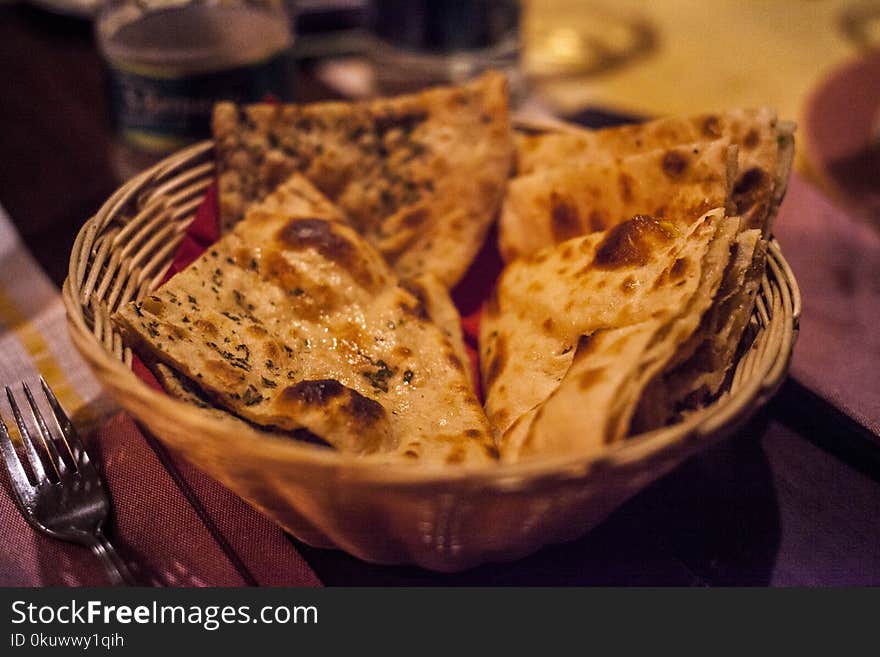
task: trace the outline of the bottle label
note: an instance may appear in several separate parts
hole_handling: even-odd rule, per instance
[[[223,99],[239,103],[257,102],[273,98],[282,101],[292,100],[292,80],[291,65],[288,50],[258,63],[231,69],[192,75],[182,75],[155,69],[141,69],[112,61],[108,71],[111,114],[115,127],[125,140],[142,149],[155,152],[166,152],[211,136],[210,121],[214,103]]]

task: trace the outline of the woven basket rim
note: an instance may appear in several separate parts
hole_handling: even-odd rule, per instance
[[[234,439],[238,441],[254,441],[260,457],[275,463],[335,470],[338,477],[356,479],[361,482],[407,486],[432,485],[442,482],[463,482],[475,486],[509,486],[515,488],[520,481],[580,479],[595,469],[623,466],[690,438],[706,439],[723,437],[750,418],[781,385],[789,366],[800,314],[800,294],[796,280],[775,239],[770,238],[764,285],[772,277],[782,294],[783,316],[771,315],[771,323],[761,329],[759,337],[775,327],[781,333],[775,341],[776,353],[762,359],[761,366],[747,375],[748,379],[734,394],[726,394],[677,423],[615,443],[599,453],[536,456],[519,462],[499,462],[489,465],[430,466],[378,461],[374,458],[330,450],[267,434],[247,426]],[[149,183],[191,156],[211,149],[213,142],[206,140],[174,154],[120,186],[95,215],[85,222],[78,234],[72,250],[69,272],[62,289],[69,331],[74,344],[118,403],[138,421],[137,415],[130,408],[134,402],[162,413],[185,427],[202,426],[213,434],[233,439],[223,421],[196,411],[189,405],[147,385],[122,361],[108,353],[87,323],[79,296],[80,287],[75,281],[86,264],[80,256],[90,233],[97,233],[98,217],[123,206],[125,200],[135,196]]]

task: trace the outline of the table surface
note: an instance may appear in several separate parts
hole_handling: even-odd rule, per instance
[[[488,565],[456,575],[440,575],[418,569],[374,566],[344,554],[296,544],[325,584],[522,584],[829,585],[880,584],[880,451],[864,430],[791,379],[772,402],[736,436],[694,458],[625,504],[598,528],[573,543],[546,549],[514,564]],[[0,200],[33,254],[57,285],[65,278],[69,252],[78,229],[118,185],[110,163],[111,136],[103,92],[103,71],[88,22],[45,14],[21,5],[0,6],[0,70],[4,72],[0,97]],[[302,101],[328,97],[329,93],[302,69],[296,91]]]

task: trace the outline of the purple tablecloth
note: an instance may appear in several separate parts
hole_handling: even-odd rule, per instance
[[[876,436],[880,436],[880,235],[867,224],[857,221],[800,178],[794,175],[775,227],[775,233],[799,283],[803,300],[800,336],[794,354],[791,373],[799,382],[845,413]]]

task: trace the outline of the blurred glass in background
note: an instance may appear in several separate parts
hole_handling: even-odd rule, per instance
[[[214,102],[221,99],[252,103],[272,96],[283,101],[293,98],[293,78],[290,54],[293,41],[287,9],[282,2],[270,0],[111,0],[102,6],[96,21],[97,40],[107,66],[107,82],[112,119],[117,136],[112,163],[120,179],[125,179],[171,152],[210,135],[210,117]]]
[[[507,74],[514,100],[520,98],[524,90],[524,80],[520,67],[521,42],[520,33],[521,9],[519,0],[372,0],[369,6],[367,23],[370,35],[367,47],[367,56],[372,64],[376,91],[381,94],[403,93],[431,85],[457,83],[470,79],[491,68]]]

